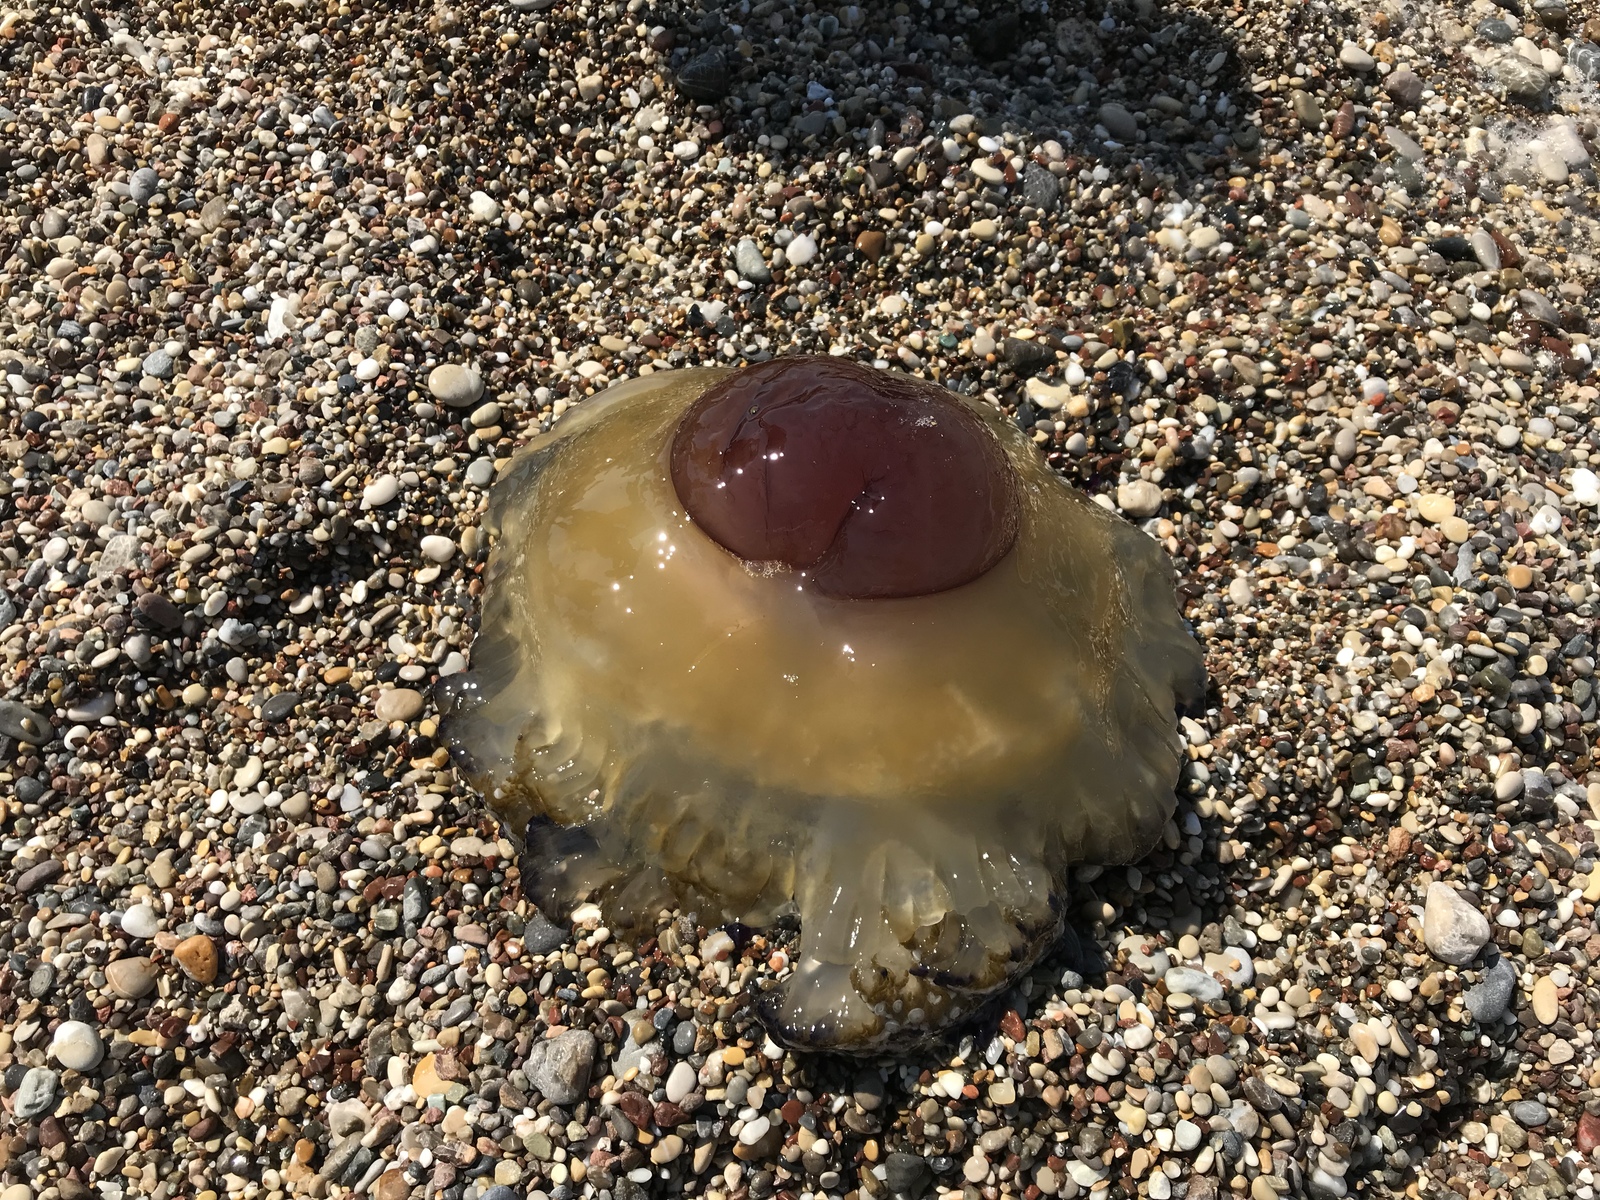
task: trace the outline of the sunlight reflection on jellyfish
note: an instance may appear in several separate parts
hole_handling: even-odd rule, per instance
[[[1133,860],[1153,844],[1171,814],[1182,751],[1173,712],[1203,693],[1202,659],[1174,601],[1172,573],[1155,541],[1053,476],[1026,437],[994,411],[925,382],[837,359],[787,358],[739,371],[675,371],[627,382],[586,403],[517,455],[491,493],[489,531],[496,536],[471,670],[440,685],[446,737],[463,770],[510,825],[541,830],[530,871],[536,900],[557,913],[591,897],[622,927],[648,925],[661,905],[697,907],[703,918],[757,925],[797,912],[802,928],[792,976],[770,1007],[774,1031],[792,1044],[861,1051],[921,1035],[966,1014],[1032,964],[1055,939],[1068,864]]]

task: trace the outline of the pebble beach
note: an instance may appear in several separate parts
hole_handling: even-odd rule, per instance
[[[393,7],[361,2],[0,4],[0,1200],[278,1200],[290,1196],[392,1200],[885,1200],[899,1198],[1592,1200],[1600,1123],[1600,768],[1594,760],[1600,429],[1590,333],[1600,294],[1600,18],[1565,0],[997,4],[534,0]],[[1162,843],[1137,865],[1078,868],[1064,941],[976,1022],[896,1058],[814,1058],[775,1045],[755,1016],[761,993],[788,972],[793,929],[725,929],[670,912],[644,941],[615,937],[592,905],[558,927],[522,894],[515,841],[450,767],[430,689],[468,665],[486,552],[485,494],[515,448],[611,383],[650,372],[831,353],[921,375],[1003,408],[1064,477],[1147,530],[1170,554],[1212,681],[1208,706],[1181,721],[1188,757]]]

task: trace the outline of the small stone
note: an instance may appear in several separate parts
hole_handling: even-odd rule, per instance
[[[492,222],[501,215],[501,207],[499,202],[481,190],[475,190],[469,195],[468,208],[470,218],[477,223],[484,224]]]
[[[159,972],[154,962],[149,957],[128,957],[114,960],[103,967],[107,985],[119,998],[131,1000],[141,999],[155,989]]]
[[[1185,967],[1172,967],[1163,976],[1163,982],[1169,993],[1187,993],[1202,1004],[1220,1000],[1224,993],[1223,985],[1213,977],[1201,971]]]
[[[455,552],[455,544],[450,538],[439,535],[429,535],[422,538],[419,547],[423,556],[431,562],[442,564],[449,561]]]
[[[1173,1130],[1174,1142],[1175,1147],[1181,1152],[1186,1152],[1192,1150],[1198,1146],[1202,1138],[1202,1132],[1200,1127],[1192,1121],[1180,1118]]]
[[[1026,202],[1045,213],[1054,213],[1059,205],[1061,187],[1060,182],[1048,168],[1038,162],[1030,162],[1024,170],[1023,179],[1023,194]]]
[[[134,203],[142,206],[148,203],[156,194],[160,186],[160,177],[153,168],[145,167],[134,172],[129,181],[129,195]]]
[[[1531,1007],[1536,1018],[1542,1025],[1551,1025],[1558,1019],[1560,1012],[1557,985],[1551,976],[1542,976],[1536,982],[1532,990]]]
[[[1491,1025],[1499,1022],[1509,1008],[1516,989],[1517,971],[1505,957],[1499,957],[1484,973],[1483,978],[1463,994],[1463,1003],[1479,1025]]]
[[[1435,881],[1429,886],[1424,907],[1423,934],[1426,947],[1440,960],[1453,965],[1465,965],[1473,961],[1490,938],[1490,926],[1485,916],[1450,885]]]
[[[1357,72],[1367,72],[1373,70],[1375,66],[1375,61],[1372,55],[1353,42],[1346,41],[1341,48],[1339,55],[1339,60],[1341,64]]]
[[[48,1067],[33,1067],[25,1073],[13,1097],[14,1114],[20,1120],[28,1121],[54,1110],[58,1098],[59,1080],[58,1073]]]
[[[204,934],[195,934],[179,943],[173,952],[178,965],[188,977],[203,985],[212,983],[218,974],[218,955],[214,942]]]
[[[933,1181],[934,1173],[927,1160],[917,1155],[901,1152],[888,1154],[885,1164],[885,1182],[892,1197],[906,1197],[912,1200],[919,1200],[928,1190]]]
[[[1117,506],[1128,516],[1135,519],[1144,519],[1155,516],[1160,510],[1163,500],[1162,491],[1159,485],[1147,480],[1133,480],[1119,485],[1117,492]]]
[[[886,246],[886,234],[881,230],[873,230],[869,229],[861,232],[855,240],[854,248],[869,261],[875,262],[880,259]]]
[[[1530,1100],[1521,1100],[1511,1105],[1511,1114],[1514,1120],[1525,1129],[1537,1128],[1547,1124],[1550,1116],[1548,1109],[1541,1102]]]
[[[425,698],[419,691],[407,688],[390,688],[380,693],[374,707],[375,714],[379,720],[387,722],[409,722],[421,713],[425,704]]]
[[[63,1067],[82,1072],[91,1071],[104,1058],[105,1048],[97,1030],[83,1021],[67,1020],[58,1025],[52,1037],[50,1053]]]
[[[1106,103],[1101,105],[1098,114],[1100,123],[1112,138],[1121,142],[1131,142],[1136,138],[1138,131],[1138,124],[1134,115],[1123,105],[1116,103]]]
[[[427,382],[429,393],[443,405],[453,408],[470,407],[478,402],[484,392],[484,384],[477,368],[458,364],[442,364],[432,369]]]
[[[1414,109],[1420,102],[1424,88],[1423,80],[1412,71],[1406,68],[1401,68],[1390,73],[1384,83],[1384,89],[1395,102],[1402,107]]]
[[[260,715],[263,722],[270,725],[280,724],[291,716],[301,700],[300,693],[292,691],[278,693],[270,697],[261,705]]]
[[[54,732],[48,717],[14,701],[0,701],[0,735],[41,746],[53,738]]]
[[[121,928],[124,934],[132,938],[147,939],[154,937],[159,929],[159,918],[152,906],[146,902],[131,906],[123,912],[121,919]]]
[[[1451,496],[1435,494],[1423,494],[1416,497],[1419,514],[1423,520],[1433,524],[1439,524],[1454,515],[1456,510],[1455,500]]]
[[[1600,476],[1585,467],[1573,471],[1569,480],[1570,498],[1574,503],[1588,507],[1600,506]]]
[[[398,495],[399,481],[393,474],[386,474],[379,477],[365,487],[363,491],[363,505],[368,508],[379,508],[391,502]]]
[[[714,102],[723,98],[727,93],[730,78],[728,65],[721,51],[711,50],[693,57],[677,72],[677,90],[689,98],[705,102]]]
[[[175,369],[175,363],[172,355],[163,349],[157,349],[146,356],[142,361],[141,368],[144,375],[163,380],[171,379]]]
[[[743,238],[737,245],[735,252],[735,266],[740,276],[748,281],[760,283],[770,282],[772,278],[771,270],[766,262],[758,245],[752,238]]]
[[[529,1052],[524,1071],[533,1088],[553,1104],[564,1106],[573,1104],[587,1093],[597,1047],[595,1036],[586,1030],[569,1030],[553,1038],[535,1043]]]
[[[784,256],[789,264],[795,266],[802,266],[814,259],[817,253],[817,245],[813,238],[805,234],[797,234],[784,248]]]

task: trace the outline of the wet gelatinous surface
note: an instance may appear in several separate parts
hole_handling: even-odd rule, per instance
[[[984,406],[951,396],[978,458],[998,448],[1010,477],[1016,532],[989,569],[929,594],[865,599],[829,594],[803,571],[742,559],[690,519],[673,478],[673,449],[686,415],[729,371],[664,372],[610,388],[522,451],[493,489],[489,519],[494,545],[471,671],[442,684],[445,732],[459,763],[509,824],[534,826],[532,876],[540,901],[557,910],[596,897],[614,922],[648,921],[664,902],[696,907],[706,923],[732,919],[755,925],[798,911],[801,951],[770,1016],[793,1043],[865,1049],[957,1019],[1032,963],[1057,934],[1064,869],[1073,861],[1127,861],[1150,847],[1170,816],[1180,753],[1173,707],[1200,698],[1202,661],[1174,603],[1172,573],[1154,541],[1054,477],[1022,434]],[[925,549],[909,557],[917,572],[972,558],[963,542],[947,560]],[[986,476],[965,463],[952,468],[954,485]]]
[[[998,442],[979,416],[946,390],[909,376],[883,372],[847,359],[781,358],[731,374],[709,388],[685,416],[674,437],[671,464],[674,487],[694,523],[722,546],[749,562],[775,562],[803,572],[810,585],[825,595],[857,599],[924,595],[958,586],[986,572],[1011,549],[1018,529],[1016,478]]]

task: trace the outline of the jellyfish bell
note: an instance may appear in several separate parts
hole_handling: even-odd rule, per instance
[[[646,926],[665,904],[756,927],[793,913],[801,925],[792,971],[766,1005],[775,1034],[794,1045],[862,1051],[921,1036],[965,1015],[1031,965],[1055,939],[1069,864],[1132,860],[1152,846],[1171,814],[1182,751],[1173,712],[1203,692],[1201,657],[1175,603],[1171,571],[1156,542],[1055,477],[1026,438],[993,410],[924,381],[833,358],[788,357],[740,370],[669,371],[618,385],[577,409],[515,456],[491,492],[487,525],[494,540],[471,670],[440,684],[445,737],[464,772],[514,828],[531,828],[528,869],[536,900],[557,912],[596,898],[614,923]]]

